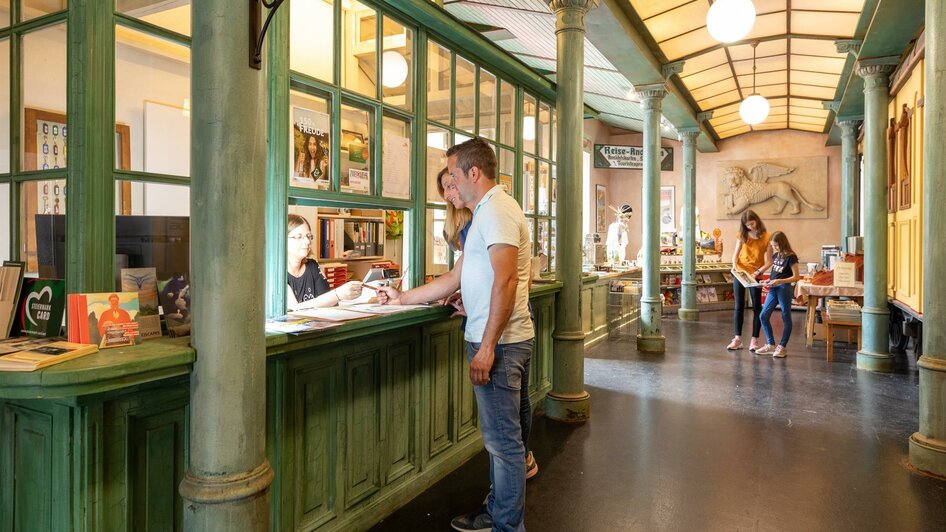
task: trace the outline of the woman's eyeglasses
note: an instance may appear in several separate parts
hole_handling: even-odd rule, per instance
[[[313,241],[314,239],[315,238],[313,234],[309,233],[302,235],[304,234],[289,235],[288,238],[295,241],[299,241],[303,239],[305,239],[309,241]]]

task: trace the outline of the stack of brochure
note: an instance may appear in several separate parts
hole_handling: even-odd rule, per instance
[[[855,302],[851,300],[827,300],[825,310],[827,317],[833,321],[856,322],[861,322],[861,307]]]

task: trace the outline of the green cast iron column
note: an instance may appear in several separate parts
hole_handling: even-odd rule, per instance
[[[290,130],[289,112],[268,112],[268,155],[266,181],[266,316],[279,316],[285,314],[287,243],[286,232],[288,211],[289,161],[285,154],[290,151],[289,136],[284,133]],[[266,52],[263,67],[266,73],[268,85],[267,95],[270,110],[289,110],[289,10],[286,6],[275,13],[266,38]]]
[[[665,351],[665,338],[662,333],[661,322],[662,307],[659,286],[659,235],[660,133],[659,129],[663,97],[668,93],[664,83],[635,86],[635,90],[641,98],[644,110],[643,133],[643,192],[642,196],[643,240],[644,256],[640,318],[641,322],[641,331],[637,337],[637,347],[639,351],[661,353]]]
[[[189,464],[179,489],[184,501],[184,527],[191,531],[269,530],[268,498],[273,473],[265,454],[265,379],[264,308],[266,155],[267,106],[265,73],[248,67],[248,4],[235,4],[229,0],[201,0],[192,7],[192,124],[191,173],[192,261],[194,300],[192,344],[198,354],[191,374]]]
[[[67,206],[66,277],[68,292],[98,292],[115,290],[114,261],[115,230],[114,181],[114,32],[111,3],[88,0],[71,0],[67,19],[68,51],[67,73],[68,81],[67,120],[69,128],[69,147],[67,169],[68,202]]]
[[[695,235],[695,213],[696,193],[695,189],[696,139],[700,133],[700,128],[680,128],[678,132],[683,142],[683,158],[684,162],[683,179],[684,202],[683,225],[683,274],[681,294],[681,306],[677,313],[681,320],[692,321],[699,319],[699,311],[696,304],[696,284],[695,279],[696,245],[699,235]]]
[[[590,414],[590,396],[584,389],[584,336],[581,323],[581,226],[582,176],[583,86],[585,13],[598,5],[598,0],[551,0],[549,5],[556,15],[558,89],[556,103],[558,114],[557,149],[558,199],[556,213],[558,222],[556,266],[557,276],[564,285],[556,301],[556,325],[553,337],[553,388],[547,396],[546,404],[547,416],[560,421],[578,422],[586,420]]]
[[[862,309],[863,334],[862,348],[857,354],[857,368],[875,371],[892,371],[893,358],[889,351],[889,338],[887,300],[887,218],[886,133],[889,74],[894,70],[895,59],[892,64],[889,58],[859,60],[856,67],[857,74],[864,79],[865,114],[864,118],[865,188],[864,221],[864,305]]]
[[[940,238],[927,238],[927,245],[923,247],[924,284],[923,289],[923,355],[919,360],[919,430],[909,438],[909,461],[915,468],[946,477],[946,284],[942,281],[946,270],[946,250]],[[946,212],[940,208],[946,201],[946,138],[942,135],[946,127],[946,28],[946,0],[926,0],[926,43],[924,129],[924,150],[923,227],[924,235],[942,235],[946,230]],[[939,245],[931,245],[930,241],[940,241]]]
[[[857,162],[857,130],[861,119],[844,119],[836,121],[842,132],[842,145],[841,208],[841,245],[847,252],[847,237],[859,235],[855,228],[857,224],[855,206],[857,201],[856,192]]]

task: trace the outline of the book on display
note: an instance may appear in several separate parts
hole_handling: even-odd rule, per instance
[[[35,345],[27,349],[0,356],[0,371],[32,371],[94,353],[99,350],[95,344],[83,344],[64,341],[50,341],[39,345]]]

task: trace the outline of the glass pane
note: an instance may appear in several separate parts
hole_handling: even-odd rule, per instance
[[[544,158],[549,158],[550,153],[549,149],[551,136],[550,131],[550,107],[544,102],[540,103],[538,120],[539,124],[538,131],[537,140],[539,152],[538,155]]]
[[[434,203],[444,203],[444,199],[440,195],[437,182],[437,177],[440,171],[446,167],[447,160],[446,151],[450,145],[450,134],[448,130],[433,126],[428,126],[427,133],[427,201]]]
[[[115,11],[185,35],[191,35],[191,0],[115,0]]]
[[[5,27],[9,26],[11,21],[10,0],[0,0],[0,27]]]
[[[450,124],[450,119],[452,100],[450,93],[451,85],[451,52],[431,41],[428,44],[427,71],[427,112],[428,120],[438,121],[445,124]]]
[[[473,137],[459,133],[455,133],[455,140],[454,144],[459,144],[466,141],[471,139]]]
[[[551,110],[551,122],[550,126],[551,136],[551,158],[553,161],[557,160],[557,115],[556,111],[553,107]]]
[[[20,207],[21,211],[20,228],[20,260],[27,262],[26,272],[45,278],[62,279],[65,274],[65,232],[66,188],[64,179],[25,182],[20,187]]]
[[[189,186],[119,180],[115,184],[116,278],[120,287],[121,268],[155,268],[158,281],[170,279],[174,273],[189,273],[189,238],[190,234],[189,217]]]
[[[0,260],[10,260],[10,231],[11,227],[10,208],[10,183],[2,183],[0,186]]]
[[[456,122],[455,126],[459,129],[464,130],[472,134],[475,130],[475,69],[473,64],[460,56],[456,56],[456,93],[455,97],[456,105]]]
[[[550,165],[551,175],[551,179],[549,191],[550,197],[550,216],[557,216],[556,206],[557,194],[557,165],[554,163]]]
[[[552,218],[551,222],[549,251],[549,261],[547,271],[555,271],[556,243],[556,220]]]
[[[523,150],[525,153],[535,154],[536,125],[535,116],[537,110],[536,99],[532,95],[524,94],[522,124]]]
[[[390,198],[411,199],[411,192],[412,159],[411,126],[410,122],[384,115],[383,120],[382,151],[382,195]]]
[[[292,122],[290,148],[290,153],[292,168],[292,176],[290,186],[327,190],[331,189],[331,163],[333,151],[331,147],[331,107],[328,99],[294,91],[290,91],[290,117]]]
[[[499,153],[498,174],[497,178],[500,185],[505,187],[506,192],[511,196],[515,195],[514,183],[515,167],[515,152],[504,148],[500,148]]]
[[[58,12],[66,9],[67,4],[67,0],[22,0],[21,7],[21,20],[24,21],[48,14]]]
[[[536,222],[534,218],[527,217],[527,224],[529,231],[530,250],[535,250],[535,222]]]
[[[342,104],[341,110],[341,133],[340,162],[341,166],[340,185],[342,191],[363,194],[371,194],[373,190],[371,175],[371,156],[370,147],[372,140],[373,111]]]
[[[480,70],[479,89],[479,136],[492,140],[496,140],[496,96],[497,88],[496,77],[492,74],[484,70]]]
[[[540,215],[549,215],[549,164],[545,162],[539,162],[538,189],[538,211]]]
[[[535,256],[545,255],[547,258],[548,254],[549,230],[549,220],[542,220],[538,220],[538,236],[535,249]]]
[[[341,55],[343,59],[342,72],[342,83],[343,87],[373,98],[377,98],[377,11],[357,1],[353,0],[349,3],[343,3],[342,10],[343,36],[342,43],[343,47]]]
[[[449,257],[450,251],[448,246],[444,237],[444,232],[446,211],[442,209],[428,209],[426,217],[426,226],[431,228],[427,236],[426,253],[426,267],[425,274],[428,276],[437,276],[447,272],[449,269]]]
[[[10,173],[10,167],[10,63],[9,59],[10,47],[10,43],[9,39],[5,39],[0,42],[0,173]]]
[[[22,143],[23,147],[22,169],[27,171],[66,167],[66,142],[67,138],[66,117],[66,24],[59,24],[52,27],[25,34],[22,41],[23,65]]]
[[[117,25],[115,29],[116,45],[115,61],[116,85],[115,101],[116,133],[115,165],[117,169],[186,176],[190,174],[190,105],[191,69],[189,48],[152,35]]]
[[[384,34],[382,60],[382,89],[384,102],[410,111],[412,107],[413,93],[413,42],[412,31],[388,17],[384,17],[383,22]]]
[[[530,158],[524,158],[522,171],[523,181],[523,199],[522,203],[524,212],[532,215],[535,211],[535,175],[536,167],[535,160]]]
[[[499,119],[500,125],[501,143],[511,146],[515,146],[515,104],[516,96],[515,87],[508,82],[502,80],[500,95],[500,114]]]
[[[333,59],[334,55],[334,0],[308,0],[303,2],[290,2],[290,33],[289,58],[291,70],[332,83],[334,79]]]

